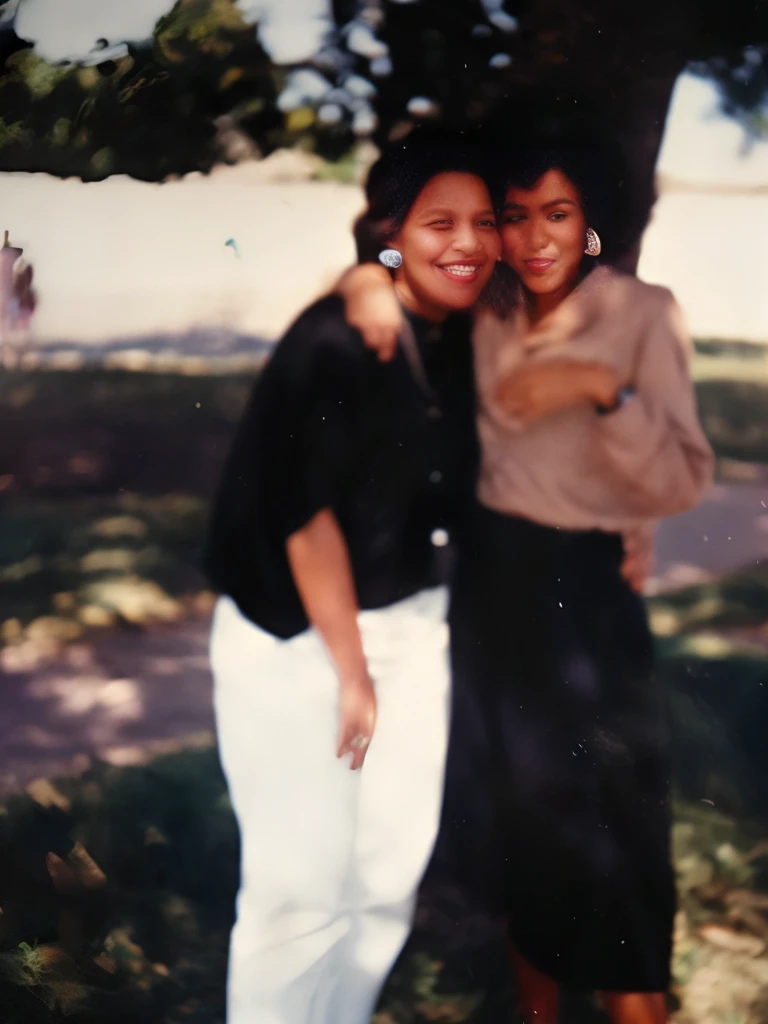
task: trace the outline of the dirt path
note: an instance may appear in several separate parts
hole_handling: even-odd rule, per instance
[[[656,592],[693,583],[700,583],[740,568],[753,568],[756,564],[768,562],[768,480],[759,479],[750,483],[720,483],[713,487],[705,501],[694,511],[663,523],[659,531],[656,552],[657,566],[651,589]]]
[[[59,661],[34,670],[5,673],[0,682],[0,792],[19,788],[38,776],[82,769],[94,755],[115,764],[139,763],[154,754],[193,744],[207,744],[213,742],[213,717],[207,652],[209,617],[201,616],[172,625],[137,631],[113,632],[101,638],[94,646],[74,645]],[[768,558],[768,487],[762,483],[718,485],[698,510],[664,524],[659,534],[654,589],[660,590],[712,577]]]
[[[173,625],[109,633],[92,646],[71,645],[60,660],[30,671],[6,672],[0,678],[0,790],[4,794],[39,776],[82,770],[93,756],[117,765],[142,763],[147,757],[185,746],[213,743],[213,717],[207,652],[209,617],[202,616]]]

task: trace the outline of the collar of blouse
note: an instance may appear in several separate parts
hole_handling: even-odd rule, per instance
[[[562,344],[564,339],[586,334],[589,328],[605,311],[605,304],[608,297],[606,293],[619,273],[610,266],[600,265],[590,272],[558,306],[534,325],[530,324],[526,310],[518,309],[512,315],[514,336],[520,339],[525,349],[529,350],[556,343]]]

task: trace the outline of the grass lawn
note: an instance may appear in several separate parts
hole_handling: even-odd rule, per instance
[[[232,920],[237,879],[237,835],[214,751],[192,751],[159,758],[143,769],[94,766],[84,778],[39,784],[33,795],[16,796],[0,812],[0,1002],[3,1024],[104,1024],[107,1020],[134,1024],[223,1024],[227,937]],[[676,1021],[694,1024],[761,1024],[759,993],[768,975],[761,909],[768,896],[765,832],[701,803],[677,801],[674,840],[681,906],[677,931],[674,996],[681,1009]],[[416,928],[385,989],[374,1024],[426,1024],[430,1022],[489,1024],[513,1020],[513,994],[498,928],[429,876],[423,886]],[[587,1000],[571,994],[569,1024],[588,1024],[602,1019]]]
[[[768,418],[765,414],[768,400],[768,346],[707,341],[698,341],[693,368],[702,423],[718,456],[750,462],[768,462]]]
[[[6,498],[0,513],[0,622],[5,643],[20,639],[28,626],[42,619],[59,619],[61,633],[75,640],[87,627],[118,625],[126,621],[136,624],[178,618],[204,588],[197,566],[208,506],[200,497],[179,495],[148,497],[125,494],[59,498]]]
[[[0,431],[6,440],[0,461],[0,620],[7,640],[37,618],[58,615],[88,625],[173,613],[174,601],[183,603],[203,587],[195,568],[209,500],[234,426],[246,400],[254,376],[244,373],[202,374],[89,370],[74,372],[42,371],[0,375]],[[768,462],[768,352],[760,346],[698,342],[694,371],[704,426],[719,455],[747,462]],[[744,614],[757,615],[755,584],[729,584],[728,609],[738,603]],[[130,602],[130,586],[145,599]]]

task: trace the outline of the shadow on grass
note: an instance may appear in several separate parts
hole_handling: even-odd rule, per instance
[[[0,374],[0,432],[4,439],[0,460],[0,482],[10,494],[73,496],[79,494],[118,494],[125,491],[160,496],[175,491],[210,496],[218,481],[222,463],[254,379],[253,373],[212,375],[94,370],[71,373],[39,372]]]
[[[63,1021],[94,1022],[222,1022],[227,937],[233,916],[233,900],[237,882],[237,833],[214,752],[166,757],[141,770],[98,767],[82,780],[65,780],[36,794],[40,803],[25,795],[10,800],[0,820],[0,900],[4,912],[0,922],[0,1003],[5,1024],[38,1024]]]
[[[257,371],[214,373],[202,357],[196,373],[89,368],[75,372],[31,371],[0,374],[0,434],[5,438],[0,458],[0,481],[18,493],[135,492],[160,494],[177,491],[209,496],[216,485],[225,453]],[[703,425],[719,457],[750,462],[768,462],[768,421],[764,414],[768,397],[768,375],[764,360],[722,354],[697,356],[697,391]]]
[[[238,837],[215,752],[211,750],[165,756],[142,768],[93,767],[83,778],[37,782],[29,794],[10,799],[0,816],[0,996],[4,1024],[101,1024],[112,1020],[135,1024],[223,1024],[227,947],[237,885]],[[757,1024],[762,1018],[750,1016],[768,969],[754,920],[768,901],[764,834],[745,827],[710,806],[676,804],[675,847],[681,902],[675,963],[677,1002],[709,1000],[707,1013],[678,1018],[698,1024],[729,1024],[731,1004],[741,1010],[738,1019]],[[499,925],[475,911],[444,881],[429,872],[423,884],[415,929],[386,986],[375,1021],[379,1024],[497,1024],[515,1021],[514,998]],[[590,1024],[604,1020],[588,999],[568,994],[567,1024]],[[733,973],[743,973],[732,1000],[722,1003]],[[738,913],[753,927],[733,928]],[[721,963],[723,941],[731,942],[725,964]]]
[[[58,616],[65,636],[74,639],[80,626],[110,625],[120,621],[138,624],[155,619],[168,620],[180,617],[184,603],[204,591],[204,583],[197,564],[207,516],[207,502],[193,496],[175,495],[152,499],[125,494],[117,497],[86,497],[29,500],[6,497],[0,521],[0,622],[5,623],[5,642],[20,637],[19,629],[42,617]]]
[[[138,1024],[222,1024],[227,936],[237,879],[237,836],[215,754],[210,751],[176,753],[138,769],[96,766],[81,778],[34,786],[33,795],[10,799],[0,821],[0,1003],[10,1024],[122,1021]],[[764,573],[757,571],[654,600],[653,616],[678,616],[660,639],[661,669],[671,696],[676,785],[680,798],[676,807],[675,850],[681,893],[675,972],[680,1024],[730,1024],[734,1019],[761,1024],[760,993],[768,984],[768,960],[764,954],[768,933],[768,861],[763,829],[768,792],[764,731],[768,662],[760,648],[714,628],[755,628],[764,621]],[[376,1024],[449,1024],[514,1022],[512,991],[498,925],[466,905],[459,894],[431,871],[423,885],[416,927],[383,995]],[[604,1021],[587,1000],[569,995],[568,1024]],[[147,523],[147,509],[135,518]],[[171,678],[153,685],[177,685]]]

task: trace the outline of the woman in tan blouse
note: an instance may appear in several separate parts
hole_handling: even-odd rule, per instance
[[[559,985],[600,993],[613,1024],[664,1024],[676,894],[669,847],[669,782],[661,697],[654,679],[652,641],[642,601],[621,576],[622,534],[650,527],[655,519],[683,512],[697,503],[711,479],[713,456],[699,425],[687,360],[689,343],[672,293],[621,273],[610,265],[626,244],[615,198],[619,184],[597,148],[538,144],[521,149],[508,159],[506,198],[501,220],[503,258],[512,271],[495,302],[477,313],[474,340],[482,461],[474,525],[457,569],[452,608],[453,722],[439,853],[489,907],[505,916],[524,1017],[528,1024],[556,1024]],[[384,293],[370,272],[344,284],[353,317],[359,325],[361,289],[381,306]],[[374,342],[387,357],[386,316],[375,316]]]

